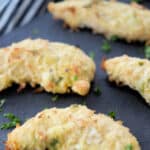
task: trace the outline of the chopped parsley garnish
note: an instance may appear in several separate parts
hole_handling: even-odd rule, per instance
[[[114,112],[109,112],[108,115],[109,116],[114,119],[116,118],[116,113]]]
[[[57,150],[57,144],[60,142],[55,138],[51,140],[53,141],[50,142],[50,149],[55,150]]]
[[[133,150],[133,146],[131,144],[127,144],[129,145],[126,145],[124,150]]]
[[[56,95],[52,97],[52,101],[54,102],[58,100],[59,96],[57,95]]]
[[[0,113],[2,111],[2,107],[3,107],[6,101],[7,100],[4,99],[0,100]]]
[[[141,0],[131,0],[131,2],[141,3],[143,1]]]
[[[145,49],[145,57],[148,59],[150,59],[150,46],[146,46]]]
[[[118,40],[120,38],[116,35],[112,35],[114,36],[111,36],[109,40],[114,42]]]
[[[89,55],[94,61],[95,55],[95,54],[92,50],[89,54]]]
[[[6,129],[8,129],[16,127],[16,125],[21,123],[20,119],[13,114],[11,113],[5,113],[7,114],[2,115],[10,121],[7,123],[3,123],[0,127],[1,130]]]
[[[94,94],[98,96],[101,95],[101,91],[100,87],[95,87],[94,90]]]
[[[76,74],[73,78],[74,81],[78,80],[78,76]]]
[[[102,51],[107,53],[110,52],[111,48],[111,46],[109,42],[110,41],[105,40],[103,43],[102,47]]]

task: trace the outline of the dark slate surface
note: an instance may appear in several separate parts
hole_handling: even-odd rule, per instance
[[[102,95],[100,96],[95,96],[91,88],[91,91],[87,97],[83,98],[74,94],[62,95],[59,96],[59,100],[56,102],[52,102],[51,99],[53,95],[45,92],[38,94],[33,93],[33,89],[29,87],[19,94],[16,93],[16,85],[0,93],[0,98],[6,98],[6,103],[4,106],[4,111],[0,113],[0,124],[8,121],[2,117],[3,113],[11,112],[20,117],[22,121],[28,118],[34,116],[38,112],[45,108],[58,107],[65,107],[71,104],[80,103],[82,104],[85,99],[88,107],[102,113],[106,114],[111,111],[116,112],[116,117],[124,122],[124,126],[125,125],[130,128],[132,133],[136,136],[140,143],[142,150],[150,150],[150,108],[144,101],[138,93],[126,87],[119,88],[115,84],[111,84],[107,81],[107,77],[105,73],[100,69],[99,65],[101,60],[103,56],[109,57],[118,56],[123,54],[127,54],[131,56],[144,57],[143,44],[135,43],[129,44],[123,41],[112,42],[112,51],[107,55],[101,51],[101,47],[104,39],[106,39],[100,35],[94,35],[88,30],[83,30],[79,32],[71,32],[67,29],[62,28],[62,21],[54,21],[50,14],[45,14],[47,15],[41,16],[25,27],[16,30],[12,33],[6,36],[0,37],[0,47],[5,46],[13,42],[19,41],[26,38],[30,37],[35,38],[43,38],[48,39],[52,41],[58,41],[76,45],[80,45],[80,46],[88,55],[91,51],[95,53],[95,61],[97,68],[94,84],[101,87]],[[4,149],[3,141],[5,141],[7,133],[12,130],[2,130],[0,133],[0,150]]]

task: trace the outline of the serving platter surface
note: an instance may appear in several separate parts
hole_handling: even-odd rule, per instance
[[[107,77],[106,73],[100,68],[101,59],[105,57],[109,58],[126,54],[130,56],[134,56],[144,58],[144,43],[128,43],[122,40],[119,40],[114,42],[110,42],[111,47],[111,51],[108,53],[104,53],[102,50],[102,45],[105,39],[102,35],[95,35],[89,30],[81,30],[77,32],[73,32],[66,28],[61,27],[63,25],[62,21],[57,21],[53,19],[51,15],[48,13],[39,17],[33,21],[28,25],[20,28],[11,33],[0,38],[0,47],[3,47],[15,42],[28,38],[42,38],[47,39],[51,41],[55,41],[67,43],[72,44],[78,46],[86,52],[89,55],[93,54],[96,65],[96,74],[90,92],[86,97],[82,97],[75,94],[58,95],[58,100],[54,102],[52,99],[55,95],[48,93],[44,92],[38,93],[34,93],[34,89],[29,86],[20,93],[17,93],[16,90],[18,86],[16,85],[0,93],[0,99],[5,98],[6,102],[1,113],[0,111],[0,124],[8,121],[3,116],[3,114],[8,112],[12,113],[22,119],[22,123],[27,119],[33,116],[38,112],[46,108],[59,107],[66,107],[72,104],[86,104],[89,108],[93,109],[98,113],[103,113],[107,114],[112,111],[116,113],[116,120],[122,120],[125,126],[129,127],[132,133],[136,136],[140,143],[142,150],[150,150],[150,108],[145,102],[143,98],[136,92],[132,90],[127,87],[118,87],[113,83],[109,83]],[[7,135],[11,130],[0,130],[0,150],[4,150],[4,144],[3,144],[6,139]],[[101,95],[97,96],[94,92],[94,87],[99,87],[101,90]],[[150,6],[150,2],[144,1],[145,6]]]

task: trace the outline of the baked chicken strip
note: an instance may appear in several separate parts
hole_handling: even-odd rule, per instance
[[[103,66],[107,73],[110,81],[115,81],[117,84],[126,85],[135,90],[139,92],[141,96],[145,99],[148,104],[150,104],[150,61],[146,59],[142,59],[134,57],[130,57],[126,55],[122,55],[124,56],[117,57],[110,59],[106,60],[103,65]]]
[[[134,150],[140,150],[140,147],[136,139],[129,131],[129,129],[123,126],[120,121],[115,121],[109,117],[105,115],[101,114],[96,114],[91,110],[84,106],[78,105],[73,105],[63,109],[54,108],[45,110],[37,114],[37,115],[26,122],[21,126],[15,129],[8,135],[8,139],[6,143],[6,150],[126,150],[130,148],[130,147]]]
[[[19,84],[23,89],[27,83],[34,87],[37,84],[41,86],[45,91],[55,93],[67,93],[71,91],[71,90],[76,93],[80,95],[86,95],[90,88],[90,82],[93,80],[95,72],[95,65],[92,59],[90,58],[83,52],[77,47],[61,43],[54,42],[50,42],[46,40],[38,39],[34,40],[29,39],[13,44],[10,46],[5,48],[1,48],[0,51],[0,91],[1,91],[9,87],[14,83]]]
[[[142,6],[135,3],[131,4],[127,4],[120,2],[116,1],[98,0],[67,0],[65,1],[56,3],[52,2],[49,3],[48,8],[49,12],[52,13],[53,16],[58,19],[64,20],[65,23],[73,29],[82,28],[86,27],[92,29],[94,33],[101,33],[105,35],[105,36],[109,38],[114,35],[125,39],[130,42],[131,41],[148,41],[150,38],[150,11]]]

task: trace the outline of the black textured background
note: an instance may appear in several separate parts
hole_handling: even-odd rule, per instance
[[[127,54],[131,56],[144,57],[144,44],[136,43],[129,44],[123,41],[112,42],[112,51],[108,54],[103,53],[101,49],[102,43],[105,38],[100,35],[93,35],[90,30],[82,30],[79,32],[72,32],[68,29],[62,28],[62,22],[53,20],[50,14],[46,14],[37,18],[30,24],[22,28],[17,29],[12,33],[7,35],[0,38],[0,46],[6,46],[14,42],[22,40],[29,37],[34,38],[43,38],[48,39],[51,41],[58,41],[76,45],[80,45],[80,46],[88,55],[92,50],[95,54],[95,62],[97,66],[97,70],[94,82],[94,85],[97,85],[101,87],[102,95],[100,96],[95,96],[91,88],[91,91],[88,96],[84,98],[73,94],[64,95],[60,95],[57,102],[52,102],[52,94],[44,92],[39,94],[34,94],[32,89],[29,87],[24,90],[19,94],[16,93],[16,85],[0,93],[0,98],[6,98],[6,103],[4,106],[4,111],[0,113],[0,124],[8,121],[2,117],[2,114],[10,112],[20,117],[23,122],[28,118],[32,117],[38,112],[45,108],[58,107],[65,107],[71,104],[80,103],[82,104],[84,100],[86,100],[87,106],[92,109],[94,109],[98,112],[101,112],[106,114],[111,111],[116,112],[116,117],[124,122],[124,126],[125,125],[130,128],[132,133],[136,136],[140,143],[142,150],[150,150],[150,107],[148,106],[137,92],[133,91],[126,87],[119,88],[114,84],[110,84],[107,80],[106,74],[100,69],[99,65],[101,60],[103,56],[109,57],[118,56],[123,54]],[[2,130],[0,133],[0,150],[4,149],[3,141],[5,141],[7,133],[12,130]],[[150,5],[150,1],[145,2],[146,6]]]

